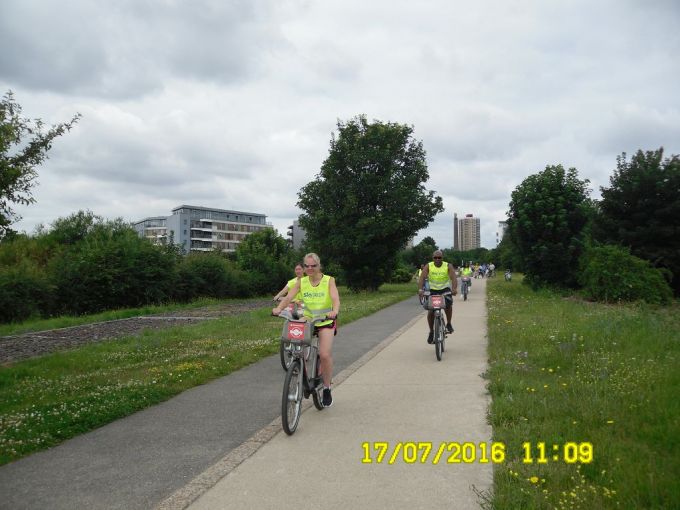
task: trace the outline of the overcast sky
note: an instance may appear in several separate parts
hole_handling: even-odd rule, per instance
[[[281,234],[297,215],[297,191],[319,172],[338,120],[347,120],[361,113],[372,119],[410,124],[427,152],[430,180],[425,185],[443,198],[445,209],[415,242],[430,234],[442,248],[452,246],[452,213],[481,217],[482,246],[494,247],[498,220],[504,220],[513,188],[551,163],[578,168],[580,178],[589,178],[596,197],[609,180],[619,154],[664,147],[667,155],[680,153],[680,2],[674,0],[448,1],[197,0],[184,2],[169,0],[1,0],[0,17],[0,91],[12,90],[25,115],[52,124],[68,120],[78,111],[83,117],[74,130],[55,141],[48,161],[38,169],[39,185],[34,188],[35,205],[14,208],[24,219],[13,227],[31,233],[37,224],[49,225],[56,219],[86,208],[101,216],[133,221],[169,212],[182,203],[265,214]]]

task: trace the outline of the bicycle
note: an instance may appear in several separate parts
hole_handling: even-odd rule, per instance
[[[298,426],[302,408],[302,399],[311,396],[315,407],[319,410],[324,410],[322,397],[323,387],[323,379],[318,372],[320,361],[318,350],[318,334],[314,329],[315,324],[327,320],[325,316],[308,321],[304,318],[296,320],[287,308],[278,315],[286,320],[282,331],[281,342],[290,344],[291,361],[288,367],[284,381],[282,397],[282,426],[287,435],[292,435]]]
[[[467,301],[470,285],[471,282],[469,277],[462,277],[461,280],[461,291],[463,298],[464,301]]]
[[[287,371],[292,359],[292,346],[289,342],[281,340],[279,351],[280,362],[284,371]],[[287,309],[293,319],[297,319],[303,316],[304,305],[293,302],[288,305]],[[274,302],[278,302],[282,299],[278,299]]]
[[[452,295],[451,291],[440,294],[433,294],[426,292],[422,295],[426,298],[424,301],[424,308],[429,311],[433,311],[434,315],[433,326],[433,341],[435,348],[436,360],[441,361],[445,348],[445,340],[447,335],[446,328],[445,314],[444,310],[446,306],[446,297]]]

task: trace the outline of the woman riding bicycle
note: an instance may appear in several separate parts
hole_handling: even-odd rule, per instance
[[[271,311],[275,315],[279,315],[284,308],[300,293],[304,304],[304,316],[310,319],[324,315],[329,319],[316,325],[314,330],[318,333],[319,341],[320,371],[324,382],[323,399],[323,407],[330,407],[333,401],[331,393],[331,385],[333,368],[332,347],[334,337],[337,333],[336,320],[340,307],[340,299],[334,278],[321,272],[320,258],[314,253],[309,253],[304,258],[304,270],[307,276],[298,279],[279,304]]]
[[[278,294],[273,297],[273,301],[277,302],[278,301],[288,294],[288,293],[293,287],[304,275],[303,264],[299,263],[294,267],[295,276],[293,279],[289,280],[285,286],[281,290]],[[296,305],[302,305],[302,297],[299,292],[295,297],[293,301]],[[295,311],[296,315],[299,312]]]

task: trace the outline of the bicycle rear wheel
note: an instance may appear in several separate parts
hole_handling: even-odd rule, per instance
[[[284,371],[287,371],[290,364],[292,360],[292,352],[291,343],[282,341],[280,343],[280,347],[279,351],[281,364]]]
[[[291,364],[287,372],[284,380],[282,400],[282,426],[287,435],[292,435],[295,431],[299,422],[301,411],[301,406],[303,397],[302,392],[302,359],[295,359]]]
[[[468,300],[467,299],[468,293],[468,285],[469,284],[465,283],[463,285],[463,293],[464,301]]]
[[[437,360],[441,362],[442,356],[442,338],[444,333],[442,327],[442,322],[440,316],[436,316],[434,324],[434,334],[435,352]]]

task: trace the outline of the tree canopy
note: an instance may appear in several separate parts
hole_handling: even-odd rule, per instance
[[[672,286],[676,295],[680,293],[680,157],[676,155],[663,159],[663,147],[658,150],[644,152],[640,150],[628,161],[625,152],[617,158],[617,167],[610,179],[610,187],[601,187],[602,200],[598,203],[598,210],[593,227],[593,234],[596,240],[606,243],[621,245],[630,249],[632,254],[651,262],[653,266],[668,269],[673,275]]]
[[[388,280],[396,262],[397,255],[411,237],[431,222],[436,214],[443,210],[442,199],[423,187],[429,176],[423,143],[413,138],[413,127],[396,123],[370,122],[362,115],[345,122],[338,122],[338,135],[331,138],[329,154],[316,178],[300,190],[298,205],[304,212],[300,218],[300,224],[306,231],[309,245],[323,256],[338,263],[344,270],[348,286],[355,290],[367,289],[374,290]]]
[[[31,191],[37,177],[36,167],[44,162],[55,138],[70,130],[80,117],[78,113],[68,122],[58,124],[43,132],[44,124],[39,118],[32,121],[21,116],[22,108],[14,99],[13,93],[10,91],[5,94],[0,102],[0,239],[10,232],[9,226],[20,219],[12,208],[12,204],[28,205],[34,202]]]
[[[252,284],[256,292],[269,292],[280,289],[288,280],[294,276],[294,253],[285,239],[271,228],[266,228],[248,235],[238,246],[236,250],[236,258],[241,268],[252,273]]]
[[[513,191],[508,214],[508,226],[511,239],[517,249],[529,283],[535,286],[545,284],[573,287],[577,285],[577,276],[578,260],[584,248],[585,233],[584,228],[588,221],[590,210],[588,180],[579,180],[576,168],[571,168],[566,172],[561,165],[549,166],[542,172],[529,176]]]

